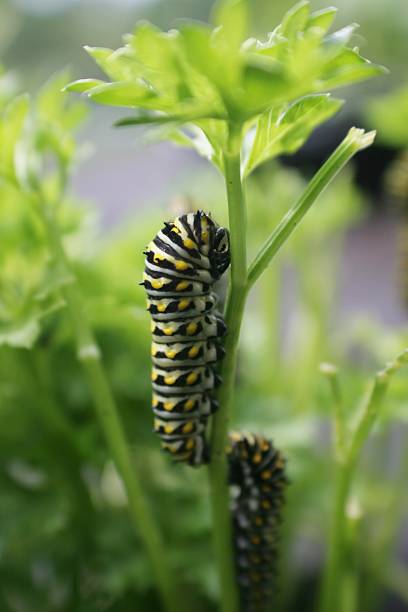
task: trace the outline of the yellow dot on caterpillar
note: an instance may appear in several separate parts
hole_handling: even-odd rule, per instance
[[[188,450],[192,450],[194,448],[195,444],[195,440],[191,438],[186,442],[185,447]]]
[[[157,351],[157,349],[155,345],[152,345],[151,350],[151,355],[154,356],[156,355]]]
[[[174,376],[166,376],[164,379],[165,384],[168,385],[173,385],[176,381],[176,377]]]
[[[190,385],[194,384],[197,381],[198,375],[196,372],[192,372],[187,376],[186,381],[188,385]]]
[[[188,352],[188,357],[190,358],[194,358],[198,355],[199,351],[199,347],[197,346],[192,346]]]
[[[204,242],[208,243],[208,233],[209,232],[206,231],[202,232],[201,237],[203,241]]]
[[[153,289],[160,289],[162,288],[164,283],[163,280],[159,279],[152,279],[151,281],[151,285]]]
[[[187,238],[183,240],[183,244],[186,248],[191,250],[196,248],[194,241],[189,238]]]
[[[156,263],[160,263],[160,262],[165,260],[165,256],[161,254],[156,253],[153,258],[153,261]]]
[[[261,541],[259,536],[255,535],[251,537],[251,542],[255,545],[256,545],[260,544],[260,540]]]
[[[183,271],[188,269],[192,267],[191,266],[185,262],[180,260],[176,260],[174,263],[176,270]]]
[[[171,434],[174,430],[174,429],[173,425],[169,425],[169,424],[164,426],[164,432],[167,434]]]
[[[165,312],[167,307],[167,304],[165,303],[159,303],[157,306],[158,313],[159,312]]]
[[[175,232],[176,233],[180,234],[180,230],[177,226],[173,225],[171,229],[171,231]]]
[[[164,409],[167,411],[172,411],[175,405],[173,402],[165,402],[163,405]]]
[[[157,380],[158,376],[158,375],[154,370],[151,375],[151,380],[153,381]]]
[[[185,310],[190,305],[191,301],[192,300],[183,299],[182,301],[181,299],[178,305],[178,310],[181,311]]]
[[[177,284],[176,289],[177,291],[181,291],[186,290],[190,283],[187,281],[182,281]]]
[[[174,359],[176,355],[177,354],[175,350],[167,350],[165,353],[166,357],[169,359]]]
[[[155,397],[152,401],[152,405],[154,408],[157,407],[159,402],[158,401]]]
[[[272,474],[273,473],[269,470],[266,470],[261,473],[261,477],[263,480],[267,480],[271,478]]]
[[[152,333],[153,332],[155,331],[155,324],[152,320],[150,328]]]
[[[284,468],[284,461],[282,456],[279,456],[277,460],[275,466],[276,464],[276,469],[280,469]]]
[[[174,328],[170,327],[167,327],[163,329],[163,333],[167,336],[169,336],[173,334],[174,332]]]
[[[262,508],[266,509],[270,509],[271,507],[271,505],[269,501],[267,500],[263,500],[261,504]]]
[[[260,517],[256,517],[255,519],[255,523],[257,526],[261,526],[263,523],[263,519]]]
[[[253,456],[252,461],[255,465],[256,464],[260,463],[261,459],[262,458],[260,453],[257,453]]]
[[[190,399],[186,401],[184,406],[185,408],[185,410],[189,411],[193,409],[195,405],[195,401]]]
[[[193,423],[191,422],[187,422],[183,427],[182,429],[183,433],[190,433],[193,429]]]
[[[193,335],[196,333],[198,326],[196,323],[192,322],[190,323],[189,323],[186,329],[187,334],[189,335]]]

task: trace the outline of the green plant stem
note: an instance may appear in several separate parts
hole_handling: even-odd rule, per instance
[[[387,506],[388,508],[386,519],[381,524],[374,548],[368,552],[368,563],[371,580],[367,583],[364,594],[362,605],[365,609],[374,611],[380,610],[384,597],[383,588],[393,563],[393,555],[398,537],[406,512],[406,506],[407,496],[403,493],[406,489],[406,483],[408,479],[408,445],[404,439],[402,446],[402,454],[399,471],[392,483],[392,489]]]
[[[251,264],[248,271],[248,290],[253,285],[308,211],[318,197],[339,172],[356,153],[372,144],[375,136],[375,132],[366,133],[362,130],[352,128],[342,142],[314,176],[298,201],[289,211],[268,238]]]
[[[408,360],[408,352],[404,351],[383,370],[377,373],[364,399],[359,418],[352,434],[350,443],[339,456],[336,452],[336,464],[333,507],[329,531],[327,560],[322,584],[320,604],[320,612],[338,612],[340,602],[339,596],[343,570],[343,564],[346,542],[345,525],[347,501],[358,461],[363,447],[378,416],[381,405],[387,390],[390,376],[400,369]],[[337,441],[336,449],[340,448]]]
[[[342,462],[346,448],[346,426],[342,392],[337,369],[335,365],[328,363],[324,363],[320,365],[320,371],[327,379],[329,383],[332,395],[333,405],[334,433],[333,437],[336,453],[336,458],[338,462]]]
[[[214,536],[214,542],[221,589],[221,612],[236,612],[238,608],[238,600],[232,544],[233,540],[229,503],[228,470],[227,458],[225,452],[230,416],[233,400],[236,372],[238,343],[246,296],[246,223],[245,206],[240,174],[240,134],[232,133],[230,141],[231,150],[224,154],[224,162],[231,242],[231,279],[227,301],[225,319],[228,331],[225,344],[226,354],[221,368],[222,384],[218,392],[219,409],[214,417],[211,435],[211,461],[209,471],[210,478]]]
[[[61,267],[74,277],[74,281],[63,289],[64,296],[76,339],[78,358],[86,375],[95,406],[98,418],[117,469],[123,481],[127,493],[129,508],[136,532],[143,542],[147,551],[165,609],[169,612],[180,612],[182,604],[177,595],[174,578],[169,570],[166,551],[159,532],[145,497],[140,478],[132,461],[130,452],[119,414],[101,359],[101,353],[91,328],[87,319],[85,305],[80,289],[71,269],[63,247],[57,224],[53,215],[43,202],[38,204],[47,230],[51,253]]]

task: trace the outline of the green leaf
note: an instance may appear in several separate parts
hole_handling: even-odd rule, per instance
[[[215,4],[213,15],[213,20],[216,26],[220,27],[220,32],[223,43],[231,49],[238,49],[243,41],[247,32],[249,16],[248,15],[248,0],[223,0]]]
[[[85,46],[84,50],[89,54],[108,77],[115,81],[125,81],[140,77],[140,67],[138,67],[128,54],[126,48],[120,48],[115,51],[109,48],[105,48]]]
[[[129,117],[118,120],[114,123],[114,127],[150,125],[157,125],[171,123],[182,123],[197,122],[203,119],[224,119],[226,116],[218,116],[214,113],[209,112],[209,110],[204,110],[202,111],[193,109],[189,112],[187,108],[186,111],[179,114],[172,115],[163,113],[144,113],[142,112],[133,117]]]
[[[302,0],[295,5],[284,15],[279,33],[290,40],[296,37],[298,33],[303,31],[307,23],[310,12],[310,2],[307,0]]]
[[[257,166],[267,160],[284,153],[292,153],[301,147],[314,129],[338,111],[342,104],[341,100],[333,99],[327,94],[306,96],[295,102],[282,112],[279,108],[275,108],[263,114],[259,119],[256,128],[254,140],[248,156],[244,164],[244,175],[248,176]]]
[[[91,89],[86,93],[92,100],[101,104],[116,106],[120,106],[135,107],[139,106],[143,107],[143,103],[148,101],[157,96],[148,86],[140,82],[116,82],[114,83],[108,83]]]
[[[15,159],[17,151],[17,144],[22,136],[29,110],[29,97],[24,94],[14,99],[6,108],[3,116],[0,120],[0,172],[10,180],[17,181],[15,163]]]
[[[330,28],[332,24],[337,13],[337,8],[333,7],[329,7],[312,13],[309,18],[307,24],[307,29],[314,28],[319,29],[321,34],[325,34]]]
[[[50,78],[41,89],[35,100],[35,106],[40,115],[41,122],[48,127],[65,131],[69,131],[76,128],[83,121],[86,116],[88,111],[86,105],[81,101],[75,103],[62,93],[66,83],[70,77],[70,73],[67,69],[57,73]]]
[[[99,79],[93,79],[87,78],[89,79],[80,79],[72,82],[64,86],[62,89],[63,92],[68,91],[80,93],[84,93],[91,89],[107,83]]]
[[[40,332],[40,326],[37,319],[27,319],[29,320],[24,320],[15,325],[11,325],[7,327],[0,324],[0,346],[6,345],[18,348],[31,348],[34,344],[38,337]]]
[[[388,73],[388,70],[384,67],[370,62],[359,55],[356,51],[347,48],[340,51],[338,55],[327,63],[322,73],[322,78],[321,82],[325,89],[332,89],[353,83],[362,81],[372,77]]]
[[[242,92],[237,95],[240,113],[246,118],[258,113],[262,112],[273,104],[285,100],[290,90],[290,83],[285,75],[279,66],[271,66],[269,70],[259,66],[251,65],[247,65],[244,70],[242,77]]]
[[[343,47],[347,44],[354,33],[359,27],[358,23],[353,23],[331,34],[324,39],[324,43],[326,48],[333,47]]]

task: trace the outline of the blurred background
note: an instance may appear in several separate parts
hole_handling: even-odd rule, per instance
[[[0,51],[3,64],[13,70],[25,89],[34,91],[61,67],[70,67],[73,77],[102,75],[83,49],[83,45],[113,47],[120,46],[122,34],[130,31],[138,20],[148,19],[161,28],[169,29],[183,19],[209,20],[211,0],[166,1],[152,0],[82,0],[3,0],[0,5]],[[147,209],[153,204],[163,206],[176,195],[188,193],[196,181],[191,179],[192,173],[199,176],[207,165],[192,154],[164,143],[148,147],[137,138],[136,132],[112,129],[112,123],[122,112],[95,106],[81,137],[92,149],[79,168],[74,181],[75,192],[96,207],[106,227],[119,223],[136,210]],[[311,173],[339,142],[351,124],[372,127],[366,109],[372,97],[400,86],[406,78],[406,38],[408,25],[408,5],[401,0],[379,2],[339,0],[336,28],[355,22],[361,24],[353,42],[373,61],[388,66],[391,74],[339,92],[347,101],[342,110],[331,122],[318,130],[300,154],[287,162]],[[347,292],[354,294],[354,306],[364,309],[369,304],[373,312],[386,322],[400,321],[403,315],[395,298],[392,261],[393,227],[388,215],[375,218],[364,230],[364,236],[351,237],[354,262],[348,278],[349,288]],[[367,205],[378,210],[384,202],[381,180],[385,168],[395,155],[395,148],[381,132],[381,125],[374,125],[379,133],[376,145],[357,159],[357,183],[369,192]],[[264,33],[266,24],[272,28],[291,5],[289,0],[281,0],[271,3],[264,0],[251,0],[253,35]],[[379,266],[387,292],[376,290]],[[362,246],[362,239],[373,246],[370,257]],[[325,7],[325,1],[314,1],[314,9]]]
[[[325,359],[338,364],[343,377],[345,402],[351,415],[369,375],[407,344],[408,280],[408,157],[407,77],[408,3],[404,0],[337,0],[336,28],[357,21],[361,26],[354,39],[366,57],[389,68],[390,74],[336,93],[348,101],[338,115],[320,128],[295,156],[262,166],[248,184],[251,253],[302,191],[307,180],[353,125],[378,130],[376,144],[358,156],[328,190],[271,269],[252,298],[243,331],[236,416],[236,427],[270,434],[289,458],[291,481],[283,542],[281,612],[312,610],[324,552],[322,522],[331,500],[327,434],[331,399],[317,367]],[[0,356],[1,403],[0,608],[6,612],[160,610],[150,572],[127,518],[124,495],[94,420],[89,394],[75,361],[75,350],[67,328],[51,320],[30,360],[23,349],[4,348]],[[85,221],[71,252],[87,293],[90,315],[103,347],[107,367],[138,462],[142,465],[153,508],[165,532],[174,565],[185,585],[185,597],[197,611],[216,610],[217,585],[209,544],[210,523],[205,474],[174,468],[157,450],[157,441],[152,434],[149,404],[149,329],[142,292],[137,285],[142,273],[144,247],[163,220],[188,207],[210,209],[221,222],[226,220],[223,186],[217,172],[191,152],[156,140],[137,130],[111,127],[124,112],[94,105],[80,134],[81,154],[71,185],[76,207]],[[102,76],[82,45],[117,47],[136,22],[144,18],[167,30],[185,18],[209,20],[211,0],[0,0],[0,59],[18,89],[36,92],[54,72],[68,66],[73,78]],[[362,565],[360,603],[359,612],[408,610],[408,528],[406,517],[408,382],[406,374],[397,380],[353,494],[349,528]],[[251,0],[253,35],[272,29],[292,3],[288,0]],[[46,395],[61,411],[64,423],[48,424]],[[70,441],[61,443],[61,432],[68,425]],[[369,577],[381,575],[373,588]],[[327,3],[315,0],[313,10]]]

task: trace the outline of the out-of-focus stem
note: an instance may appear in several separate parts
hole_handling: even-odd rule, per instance
[[[346,510],[346,505],[358,461],[363,447],[369,435],[376,420],[387,389],[390,377],[408,361],[408,351],[404,351],[394,361],[389,363],[383,370],[377,373],[364,399],[358,422],[351,435],[351,442],[343,451],[339,457],[336,452],[335,490],[329,531],[327,560],[323,578],[320,603],[320,612],[339,612],[340,601],[339,594],[343,571],[344,554],[346,542],[345,528]],[[336,449],[340,446],[337,440]],[[335,429],[337,436],[339,430]]]
[[[175,578],[170,571],[166,551],[159,531],[147,502],[137,470],[131,459],[130,451],[112,392],[101,359],[101,352],[87,318],[85,304],[78,284],[67,259],[59,232],[59,228],[51,211],[47,208],[45,203],[40,202],[38,207],[46,228],[51,253],[60,266],[73,276],[73,282],[62,289],[76,339],[78,358],[84,370],[94,402],[97,415],[118,472],[122,479],[127,493],[129,508],[136,532],[143,542],[150,560],[159,592],[166,610],[170,612],[180,612],[183,608],[182,600],[178,597]]]

